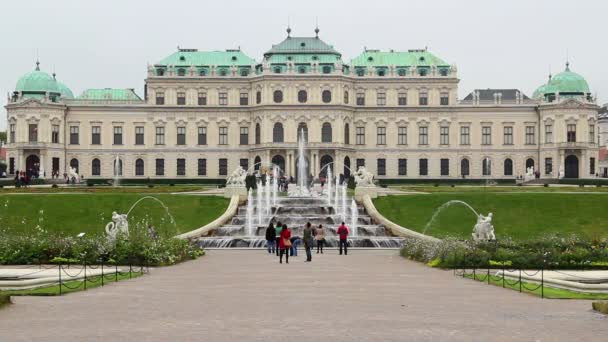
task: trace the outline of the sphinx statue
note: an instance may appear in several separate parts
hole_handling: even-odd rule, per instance
[[[365,166],[360,166],[356,172],[354,174],[354,178],[357,186],[373,186],[373,178],[374,178],[373,174],[366,170]]]
[[[245,179],[247,176],[247,171],[242,168],[242,166],[240,166],[236,169],[235,169],[227,179],[226,183],[227,185],[238,186],[245,186]]]

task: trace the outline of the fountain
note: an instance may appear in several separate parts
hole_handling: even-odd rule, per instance
[[[291,189],[288,196],[292,197],[310,197],[311,194],[308,188],[307,181],[308,176],[307,173],[307,164],[305,156],[305,138],[304,131],[302,128],[300,131],[300,136],[298,140],[298,154],[297,158],[298,162],[297,173],[297,184],[292,191]]]
[[[342,204],[341,209],[342,220],[345,221],[346,221],[347,211],[347,188],[346,184],[343,184],[341,187],[341,200]]]
[[[353,199],[351,203],[351,237],[357,237],[358,235],[357,231],[358,217],[358,207],[355,200]]]
[[[278,166],[275,165],[273,168],[273,177],[272,190],[273,206],[276,206],[277,204],[278,185],[279,177],[279,170]]]
[[[339,183],[339,177],[336,177],[335,186],[334,206],[334,212],[335,214],[339,214],[338,210],[339,206]]]
[[[129,235],[129,225],[128,220],[129,216],[134,208],[136,208],[139,203],[145,200],[153,200],[159,203],[163,208],[170,219],[170,222],[174,227],[176,224],[175,220],[171,214],[168,207],[160,200],[158,198],[151,196],[144,196],[135,202],[129,209],[126,214],[118,214],[115,210],[112,214],[112,222],[110,222],[105,226],[105,230],[110,240],[114,241],[116,237],[119,233],[123,234],[128,237]]]
[[[256,207],[258,218],[258,224],[259,226],[263,225],[262,219],[263,215],[262,211],[263,207],[263,189],[262,182],[258,179],[257,186],[257,191],[256,195],[257,199],[257,209]]]
[[[446,209],[455,204],[462,205],[468,208],[475,216],[477,220],[475,225],[473,229],[473,239],[477,241],[482,241],[495,240],[494,228],[492,224],[493,213],[490,213],[486,216],[479,214],[472,206],[465,202],[460,200],[450,200],[439,207],[435,210],[430,220],[426,224],[422,233],[426,235],[427,231],[438,216],[442,211]]]
[[[331,205],[332,179],[331,166],[328,165],[327,170],[327,182],[326,180],[327,185],[326,189],[327,195],[327,205],[330,206],[332,206]]]
[[[253,212],[254,212],[253,201],[252,189],[249,189],[247,201],[247,213],[246,211],[247,216],[246,220],[247,228],[247,232],[248,236],[252,236],[254,235],[254,231]]]
[[[118,155],[116,155],[115,158],[113,168],[113,186],[119,186],[119,177],[121,172],[120,167],[120,159]]]
[[[264,211],[267,216],[270,216],[271,206],[271,180],[271,176],[268,172],[266,175],[266,180],[264,188],[265,198],[265,206]]]

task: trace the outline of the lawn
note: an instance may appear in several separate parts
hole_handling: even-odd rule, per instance
[[[428,224],[436,209],[450,200],[462,200],[471,205],[476,211],[485,215],[491,212],[495,215],[493,222],[498,239],[509,235],[515,239],[523,239],[539,237],[548,233],[568,234],[575,233],[582,234],[588,237],[608,237],[608,211],[606,205],[608,194],[602,193],[557,193],[509,192],[483,192],[476,188],[467,192],[463,189],[459,192],[434,193],[426,195],[386,196],[374,200],[377,209],[390,220],[410,229],[438,237],[453,236],[463,238],[470,238],[476,218],[470,209],[458,204],[447,207],[438,214],[433,222]]]
[[[0,229],[4,229],[9,234],[30,232],[38,226],[45,230],[70,235],[76,235],[84,231],[87,235],[95,234],[102,234],[105,226],[111,219],[112,212],[126,213],[133,204],[142,197],[150,195],[146,193],[73,193],[69,194],[0,194]],[[169,210],[170,215],[174,218],[175,224],[171,223],[171,219],[160,203],[149,199],[143,201],[129,214],[129,222],[131,226],[142,225],[149,221],[161,234],[172,235],[189,231],[200,227],[214,220],[224,212],[228,204],[228,200],[220,197],[212,196],[178,195],[172,194],[153,194],[152,196],[163,202]]]

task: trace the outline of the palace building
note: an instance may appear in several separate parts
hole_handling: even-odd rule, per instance
[[[346,60],[339,52],[316,35],[311,37],[291,37],[289,28],[287,37],[257,60],[240,50],[208,51],[182,48],[147,68],[143,98],[132,89],[88,89],[76,97],[56,76],[44,72],[39,66],[19,79],[6,104],[8,128],[7,162],[9,175],[25,169],[46,176],[63,175],[70,166],[86,178],[112,178],[117,171],[123,178],[198,178],[223,179],[239,166],[250,170],[276,163],[288,175],[296,177],[298,132],[304,132],[309,172],[317,177],[330,162],[335,173],[347,174],[363,165],[380,179],[430,178],[512,179],[525,174],[532,165],[539,178],[591,178],[599,172],[599,148],[598,107],[584,78],[571,70],[567,62],[564,71],[552,76],[529,97],[517,89],[478,89],[460,99],[458,93],[459,75],[456,66],[441,59],[425,49],[383,51],[367,49],[351,60]]]

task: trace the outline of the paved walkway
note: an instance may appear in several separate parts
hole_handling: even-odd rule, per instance
[[[63,297],[17,297],[14,305],[0,311],[0,341],[321,341],[606,341],[608,334],[608,317],[592,312],[590,301],[545,300],[454,276],[449,272],[430,269],[422,265],[404,260],[395,251],[353,250],[348,257],[336,255],[336,250],[328,251],[322,256],[314,255],[313,264],[304,263],[302,256],[290,260],[291,264],[279,264],[275,258],[262,251],[210,251],[204,258],[172,267],[154,270],[145,277]]]

